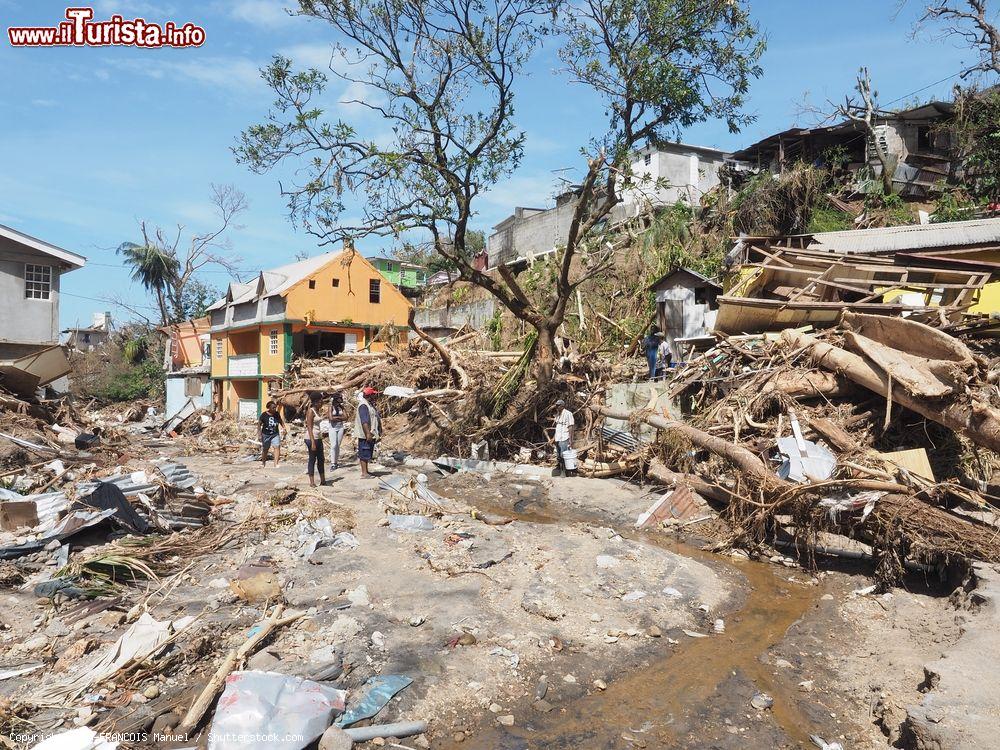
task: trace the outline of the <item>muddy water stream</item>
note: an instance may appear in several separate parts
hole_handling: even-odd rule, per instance
[[[458,746],[447,743],[443,747],[482,750],[575,750],[634,746],[622,739],[622,733],[641,738],[648,748],[677,746],[680,735],[690,730],[695,713],[735,672],[775,699],[770,718],[787,740],[783,743],[809,747],[809,720],[796,709],[797,702],[789,687],[777,684],[767,665],[760,662],[759,657],[782,638],[788,628],[806,612],[818,595],[816,587],[800,585],[779,576],[788,570],[746,560],[736,560],[709,553],[661,533],[647,533],[615,528],[622,536],[697,560],[717,569],[728,569],[745,578],[748,588],[743,604],[727,614],[725,635],[699,639],[685,637],[681,644],[670,648],[664,637],[662,654],[654,656],[649,665],[616,678],[606,689],[556,706],[557,710],[541,716],[524,706],[527,726],[483,728]],[[615,527],[608,518],[576,512],[570,513],[560,506],[557,514],[534,502],[505,507],[480,507],[485,512],[502,514],[524,522],[563,525],[582,523]],[[747,705],[732,707],[735,715],[754,711]],[[646,724],[646,732],[634,731]]]

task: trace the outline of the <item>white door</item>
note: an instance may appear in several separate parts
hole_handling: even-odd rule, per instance
[[[240,398],[238,414],[240,419],[256,419],[258,415],[257,412],[257,400],[241,399]]]

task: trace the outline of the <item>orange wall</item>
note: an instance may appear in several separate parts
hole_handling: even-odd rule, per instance
[[[284,373],[284,351],[285,343],[284,324],[262,324],[259,334],[260,369],[261,375],[280,375]],[[276,332],[277,349],[275,354],[271,354],[271,331]]]
[[[294,286],[287,294],[286,317],[321,322],[351,322],[361,325],[377,326],[391,324],[401,327],[407,326],[408,312],[411,305],[404,295],[388,281],[358,252],[346,251],[338,255],[311,277]],[[369,302],[369,284],[372,279],[380,281],[380,302],[374,303]],[[314,288],[310,288],[309,280],[314,282]],[[339,282],[334,288],[333,279]]]

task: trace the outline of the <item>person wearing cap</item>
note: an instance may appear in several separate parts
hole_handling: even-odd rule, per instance
[[[359,404],[355,414],[354,435],[357,440],[357,452],[362,478],[368,478],[372,476],[368,470],[368,466],[373,457],[375,446],[381,435],[381,419],[375,406],[379,391],[371,387],[365,387],[359,396]]]
[[[652,327],[647,335],[642,342],[643,349],[647,360],[649,375],[649,380],[654,380],[656,375],[657,363],[660,342],[664,339],[663,335],[656,327]]]
[[[555,429],[553,440],[556,446],[557,456],[557,473],[561,471],[564,476],[568,473],[563,455],[564,452],[571,449],[575,424],[573,413],[566,406],[564,399],[560,399],[554,404],[559,412],[555,420]]]

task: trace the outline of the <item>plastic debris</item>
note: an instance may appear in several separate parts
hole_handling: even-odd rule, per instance
[[[381,675],[369,678],[363,687],[364,694],[356,705],[352,705],[336,723],[339,727],[347,727],[360,721],[374,717],[384,708],[393,697],[412,683],[412,679],[402,675]]]
[[[419,532],[433,530],[435,526],[429,517],[418,515],[389,515],[389,528],[394,531],[401,532]]]
[[[232,673],[227,679],[209,733],[208,750],[241,750],[249,747],[255,750],[300,750],[319,738],[331,723],[332,718],[345,710],[346,691],[301,678],[272,672],[243,671]]]

